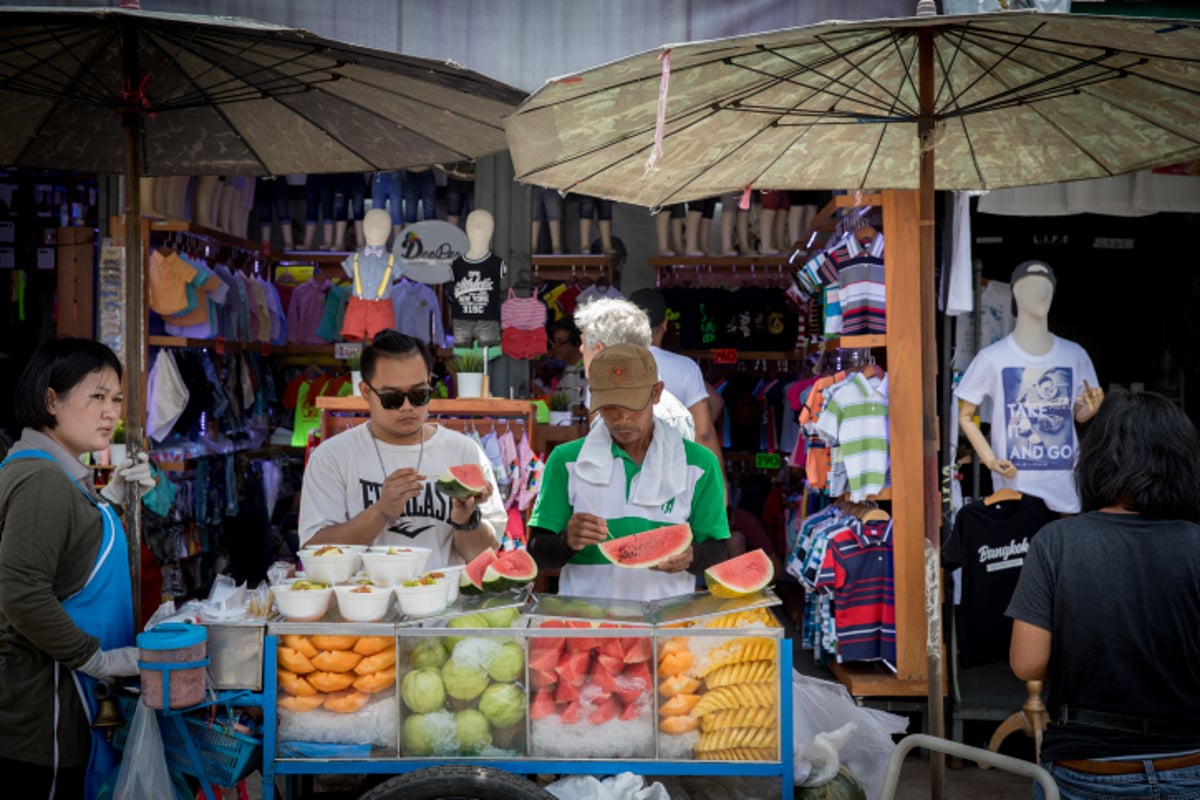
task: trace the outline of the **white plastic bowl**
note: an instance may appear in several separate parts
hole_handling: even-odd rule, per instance
[[[438,568],[436,571],[445,574],[447,586],[447,600],[448,604],[452,604],[458,600],[461,576],[465,569],[465,565],[456,565]]]
[[[419,617],[437,614],[445,610],[447,603],[447,593],[444,583],[439,582],[431,584],[415,586],[406,586],[398,585],[393,587],[401,612],[410,617]]]
[[[347,583],[359,569],[360,558],[358,554],[350,552],[318,554],[318,548],[309,548],[300,551],[299,555],[303,565],[304,571],[311,579],[330,584]]]
[[[391,587],[363,586],[338,586],[333,589],[336,598],[339,611],[348,622],[375,622],[380,620],[386,615],[392,594]]]
[[[405,547],[393,547],[394,552],[388,552],[386,548],[379,550],[373,549],[360,555],[364,569],[373,582],[381,585],[398,584],[417,577],[424,568],[431,552],[429,548]]]
[[[332,588],[293,590],[289,584],[271,586],[271,590],[277,608],[282,615],[291,621],[312,621],[322,619],[328,610],[333,593]]]

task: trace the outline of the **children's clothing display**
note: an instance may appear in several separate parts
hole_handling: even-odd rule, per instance
[[[342,338],[348,341],[360,341],[369,339],[380,331],[394,327],[395,314],[391,299],[395,260],[395,256],[386,252],[382,246],[378,247],[367,246],[342,262],[343,269],[352,280],[353,295],[349,298],[341,329]]]
[[[534,359],[547,351],[547,337],[545,329],[547,314],[546,306],[538,297],[536,288],[530,298],[518,297],[510,287],[507,298],[500,307],[501,342],[503,354],[515,359]]]
[[[500,343],[501,303],[501,282],[505,272],[504,260],[491,252],[477,260],[468,259],[465,255],[455,259],[450,265],[453,277],[447,291],[447,296],[453,328],[455,345],[459,347],[490,346]]]

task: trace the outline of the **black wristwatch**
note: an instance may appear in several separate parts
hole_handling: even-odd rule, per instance
[[[458,524],[449,516],[448,521],[453,530],[464,531],[470,531],[474,530],[480,525],[481,519],[481,512],[477,506],[466,524]]]

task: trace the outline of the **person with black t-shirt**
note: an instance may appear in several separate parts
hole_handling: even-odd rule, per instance
[[[1076,476],[1084,513],[1049,523],[1033,541],[1007,614],[1014,619],[1009,663],[1018,679],[1048,680],[1050,724],[1046,729],[1039,757],[1065,798],[1133,797],[1200,798],[1200,531],[1200,434],[1183,412],[1161,395],[1115,391],[1105,398],[1081,440]]]

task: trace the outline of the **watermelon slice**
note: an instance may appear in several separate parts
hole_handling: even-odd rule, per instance
[[[657,528],[640,533],[607,540],[597,545],[608,560],[617,565],[634,568],[650,568],[687,550],[692,545],[692,533],[690,527],[686,522]]]
[[[638,637],[624,640],[626,644],[626,648],[623,655],[623,663],[630,664],[649,661],[653,653],[653,649],[651,641],[648,637]]]
[[[498,557],[496,551],[489,548],[482,552],[468,563],[460,575],[460,592],[466,594],[478,594],[483,592],[483,578],[487,568],[490,564],[496,561]]]
[[[724,598],[736,598],[756,593],[764,589],[774,579],[774,568],[771,558],[760,548],[719,563],[705,570],[705,579],[707,588],[712,595]]]
[[[618,689],[618,694],[622,702],[630,706],[636,703],[646,694],[643,689],[631,688]]]
[[[621,709],[621,705],[614,699],[610,697],[599,704],[596,709],[590,716],[588,720],[590,724],[601,724],[615,718]]]
[[[599,639],[598,650],[598,654],[617,658],[623,660],[624,656],[624,643],[629,641],[623,638],[608,637]]]
[[[622,657],[601,654],[597,656],[597,664],[611,675],[616,675],[621,673],[625,667]]]
[[[583,709],[582,705],[578,700],[567,705],[560,713],[560,718],[563,723],[570,724],[578,723],[582,718]]]
[[[531,647],[529,658],[529,665],[531,669],[552,673],[558,662],[561,652],[561,647],[556,648],[552,647]]]
[[[538,571],[537,564],[527,551],[522,548],[504,552],[487,564],[482,576],[482,590],[490,592],[499,592],[530,583],[537,577]]]
[[[628,702],[625,706],[620,715],[620,720],[625,721],[636,720],[641,716],[642,708],[641,704],[634,702]]]
[[[468,463],[450,467],[436,479],[436,489],[443,494],[460,499],[468,497],[481,495],[487,488],[487,481],[481,465]]]
[[[614,677],[597,662],[593,667],[590,674],[590,678],[591,682],[605,692],[610,694],[619,691],[617,683]]]
[[[563,652],[555,669],[560,681],[565,681],[577,686],[582,685],[586,680],[591,655],[589,651]]]
[[[533,688],[553,687],[557,682],[558,678],[557,674],[552,670],[535,669],[531,665],[530,672],[530,683]]]
[[[652,680],[649,665],[645,662],[637,662],[629,665],[621,675],[620,684],[627,686],[639,685],[644,689],[648,690],[652,685]]]
[[[554,700],[558,703],[571,703],[580,700],[580,693],[579,689],[565,680],[558,683],[554,693]]]
[[[552,715],[556,710],[556,705],[554,699],[554,691],[548,688],[542,688],[536,693],[535,698],[530,707],[529,714],[530,719],[539,719]]]

